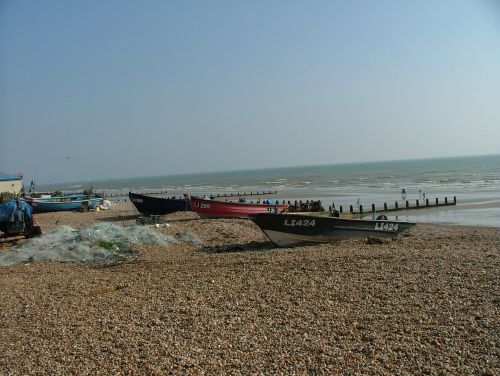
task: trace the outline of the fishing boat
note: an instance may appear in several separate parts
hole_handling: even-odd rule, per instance
[[[131,201],[140,213],[144,215],[163,215],[179,211],[192,211],[189,202],[184,198],[168,198],[154,197],[135,193],[129,192],[129,197]]]
[[[102,197],[95,195],[88,195],[78,194],[74,195],[51,197],[43,197],[39,198],[27,196],[23,197],[22,200],[28,203],[32,208],[35,213],[45,212],[68,211],[78,210],[92,208],[96,207],[103,199]]]
[[[328,242],[341,239],[370,237],[377,238],[392,238],[417,224],[403,221],[379,220],[345,219],[336,217],[292,214],[257,214],[249,217],[265,234],[272,242],[281,247],[285,247],[301,243]]]
[[[201,217],[219,218],[230,217],[235,217],[246,218],[250,215],[262,213],[281,213],[287,210],[288,206],[289,205],[273,203],[252,203],[242,202],[220,201],[195,197],[188,197],[192,210],[196,212]]]

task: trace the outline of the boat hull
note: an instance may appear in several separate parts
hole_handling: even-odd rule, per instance
[[[172,199],[148,196],[129,192],[129,197],[131,201],[140,213],[144,215],[163,215],[179,211],[192,211],[188,201],[185,199]]]
[[[256,215],[256,214],[281,212],[287,209],[289,205],[278,205],[264,204],[227,202],[190,197],[190,203],[192,208],[200,217],[215,218],[229,218],[233,217],[242,218],[247,218],[251,215]]]
[[[33,209],[33,212],[37,213],[44,212],[67,211],[71,211],[80,209],[84,206],[91,207],[95,207],[102,201],[102,197],[97,197],[87,198],[83,199],[74,197],[76,198],[60,198],[38,199],[25,199]]]
[[[269,215],[264,214],[250,216],[250,219],[265,233],[267,237],[277,245],[281,247],[285,247],[302,243],[327,242],[344,239],[369,237],[380,238],[391,238],[402,232],[403,232],[416,225],[415,223],[399,221],[343,219],[334,217],[325,217],[306,215],[284,214]]]

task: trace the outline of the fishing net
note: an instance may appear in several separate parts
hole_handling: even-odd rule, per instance
[[[200,240],[196,236],[186,233],[177,234],[175,237],[162,234],[145,226],[134,225],[124,227],[109,223],[102,223],[77,230],[68,226],[62,226],[52,230],[39,237],[29,239],[22,243],[0,254],[0,267],[19,263],[36,261],[81,262],[108,263],[112,264],[126,261],[138,253],[132,245],[137,244],[166,246],[184,241],[196,243]]]

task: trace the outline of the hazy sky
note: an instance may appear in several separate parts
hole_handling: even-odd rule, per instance
[[[23,172],[26,180],[35,179],[38,183],[300,165],[500,153],[500,5],[495,0],[361,1],[122,1],[47,1],[0,0],[0,172]]]

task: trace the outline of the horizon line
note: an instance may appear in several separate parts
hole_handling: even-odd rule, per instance
[[[103,182],[111,180],[134,179],[169,177],[174,177],[194,175],[207,175],[221,173],[249,172],[254,171],[288,169],[313,167],[334,166],[364,164],[376,163],[399,162],[420,161],[446,159],[465,158],[500,156],[500,154],[461,155],[455,156],[414,158],[393,159],[387,160],[378,160],[337,163],[327,163],[317,164],[301,165],[285,166],[269,167],[253,168],[234,170],[236,169],[226,170],[216,170],[205,172],[199,172],[181,173],[158,175],[135,176],[119,177],[113,177],[105,179],[99,178],[90,178],[83,180],[66,181],[46,183],[40,183],[39,186],[62,184],[71,184],[91,182]]]

